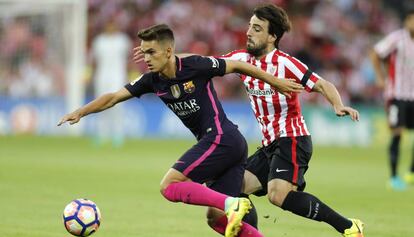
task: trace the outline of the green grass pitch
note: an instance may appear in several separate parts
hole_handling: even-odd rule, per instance
[[[62,223],[62,212],[65,205],[75,198],[88,198],[96,202],[100,208],[103,216],[101,227],[93,237],[130,237],[134,236],[147,237],[198,237],[219,236],[205,224],[205,208],[166,201],[159,193],[159,183],[165,173],[173,163],[194,142],[190,141],[131,140],[127,142],[124,147],[117,149],[110,146],[94,147],[88,138],[61,138],[57,137],[3,136],[0,140],[0,237],[60,237],[69,236]],[[366,237],[405,237],[414,236],[414,185],[404,192],[394,192],[387,189],[385,185],[388,175],[385,147],[380,145],[366,148],[315,147],[313,157],[306,177],[308,182],[307,191],[314,194],[342,214],[349,217],[358,217],[366,223]],[[307,220],[284,211],[270,204],[265,197],[259,198],[254,197],[253,200],[258,210],[260,229],[265,236],[294,237],[305,237],[314,236],[323,237],[340,236],[335,230],[326,224]],[[409,162],[410,152],[409,146],[403,145],[401,171],[407,170]],[[249,154],[254,152],[257,143],[251,143]]]

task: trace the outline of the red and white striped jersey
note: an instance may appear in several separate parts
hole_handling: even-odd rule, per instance
[[[400,29],[390,34],[376,44],[374,49],[379,56],[384,59],[389,57],[389,63],[388,78],[385,89],[385,97],[388,99],[394,99],[414,101],[414,41],[411,37],[409,31],[405,29]]]
[[[293,137],[310,135],[303,117],[301,113],[301,108],[298,96],[295,92],[290,99],[278,92],[268,84],[250,76],[240,75],[244,83],[247,93],[249,97],[251,106],[262,131],[262,143],[265,147],[279,137]],[[247,62],[279,78],[290,78],[295,79],[304,86],[306,91],[310,92],[320,77],[316,74],[311,72],[308,67],[297,59],[277,49],[275,49],[260,60],[256,59],[245,50],[237,50],[221,57],[222,58]]]

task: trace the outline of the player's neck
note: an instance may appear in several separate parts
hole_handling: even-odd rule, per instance
[[[170,58],[165,67],[160,73],[163,77],[170,79],[175,78],[176,76],[176,70],[177,72],[176,63],[176,57],[174,56]]]
[[[263,50],[263,53],[255,58],[260,59],[261,59],[267,56],[267,54],[268,54],[274,50],[276,48],[272,45],[270,46],[268,46],[264,52]]]

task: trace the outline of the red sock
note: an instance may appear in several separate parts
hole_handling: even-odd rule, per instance
[[[214,207],[223,210],[225,205],[225,200],[228,196],[224,195],[198,183],[192,182],[178,182],[169,184],[167,188],[163,191],[163,196],[170,201],[175,202],[182,202],[195,205]]]
[[[238,235],[238,237],[263,237],[263,235],[256,229],[247,223],[246,222],[242,222],[243,224],[240,231]],[[226,226],[227,226],[227,217],[224,215],[217,220],[215,224],[212,228],[217,232],[223,235],[224,235]]]

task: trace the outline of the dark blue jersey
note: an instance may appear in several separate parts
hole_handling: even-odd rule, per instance
[[[139,97],[144,94],[149,93],[155,93],[181,120],[187,128],[189,128],[199,141],[204,134],[212,132],[222,135],[225,130],[237,128],[226,116],[218,99],[211,79],[216,76],[222,76],[225,74],[226,66],[225,60],[212,57],[190,56],[191,57],[181,58],[176,57],[176,78],[167,79],[158,73],[146,73],[136,80],[126,85],[125,88],[134,96]]]

